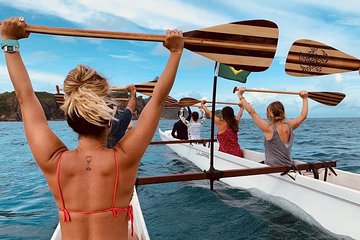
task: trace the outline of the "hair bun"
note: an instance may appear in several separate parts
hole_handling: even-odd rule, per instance
[[[91,123],[98,126],[104,126],[104,122],[113,119],[112,113],[113,109],[108,106],[115,103],[110,100],[107,97],[110,91],[108,81],[94,70],[83,65],[77,65],[77,67],[71,70],[64,81],[65,102],[61,108],[62,108],[67,116],[71,117],[75,115],[82,118]]]

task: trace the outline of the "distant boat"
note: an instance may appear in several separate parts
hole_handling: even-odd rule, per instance
[[[219,179],[233,187],[248,189],[257,196],[268,200],[308,222],[322,227],[333,233],[341,235],[349,236],[355,239],[360,239],[360,174],[335,169],[337,177],[330,171],[326,171],[322,168],[319,172],[319,179],[315,179],[312,172],[292,173],[288,174],[294,178],[278,173],[225,178]],[[244,150],[244,158],[239,157],[218,151],[218,143],[214,142],[214,168],[220,170],[227,170],[266,167],[267,165],[258,163],[266,158],[263,153],[248,150]],[[210,154],[210,148],[204,144],[188,143],[168,144],[167,146],[180,156],[190,161],[202,170],[208,170],[210,166],[209,160]],[[171,131],[163,131],[159,129],[160,136],[163,141],[170,141],[179,140],[171,137]],[[327,172],[326,181],[323,180],[325,172]],[[304,163],[297,160],[296,163]]]
[[[130,205],[131,203],[133,207],[134,219],[134,230],[139,238],[139,240],[150,240],[150,239],[145,222],[140,205],[135,187],[132,199]],[[60,225],[59,222],[51,238],[51,240],[61,240],[61,232]]]

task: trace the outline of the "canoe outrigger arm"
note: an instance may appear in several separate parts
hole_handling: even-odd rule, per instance
[[[283,166],[263,166],[265,167],[243,169],[223,170],[210,169],[207,171],[195,173],[187,173],[167,175],[160,176],[138,177],[136,181],[136,186],[141,185],[153,184],[175,182],[185,181],[202,180],[208,179],[213,182],[222,178],[245,176],[278,173],[282,173],[286,174],[291,171],[295,171],[293,167]],[[319,179],[318,170],[324,167],[327,174],[328,168],[336,175],[333,167],[336,167],[336,161],[323,161],[325,162],[307,163],[296,164],[296,171],[304,170],[313,173],[315,178]],[[325,173],[324,181],[326,181],[326,175]]]

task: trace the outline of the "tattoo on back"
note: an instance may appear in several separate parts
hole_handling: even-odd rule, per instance
[[[92,157],[90,156],[86,156],[86,171],[91,171],[91,165]]]

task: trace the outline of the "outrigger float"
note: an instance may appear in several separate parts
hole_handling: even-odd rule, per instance
[[[219,170],[218,176],[221,181],[233,187],[247,189],[259,196],[267,199],[307,221],[313,224],[320,225],[331,232],[336,234],[349,236],[355,239],[360,239],[360,175],[353,173],[332,168],[337,165],[333,162],[307,163],[296,161],[296,168],[300,171],[289,171],[284,167],[271,167],[261,163],[265,158],[263,153],[253,151],[244,149],[244,158],[242,158],[218,151],[218,143],[214,142],[214,168]],[[159,129],[159,133],[163,142],[173,143],[166,145],[172,150],[181,157],[186,159],[194,164],[202,170],[206,170],[210,169],[210,147],[205,143],[176,143],[177,139],[174,139],[171,135],[171,131],[163,131]],[[201,179],[200,175],[206,172],[197,174],[189,174],[189,178],[183,177],[183,181],[193,178]],[[147,181],[143,178],[142,182],[143,184]],[[266,194],[258,194],[259,191]],[[300,210],[294,213],[294,209]],[[164,178],[160,181],[164,182]]]

